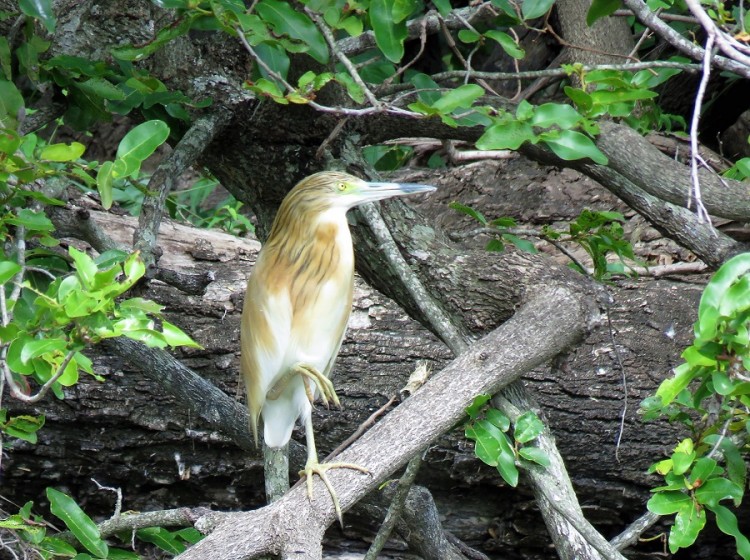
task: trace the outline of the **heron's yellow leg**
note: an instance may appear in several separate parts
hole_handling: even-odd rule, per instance
[[[334,389],[332,381],[313,367],[305,364],[300,363],[289,369],[273,386],[268,392],[266,398],[270,400],[277,400],[290,381],[295,376],[300,374],[303,378],[303,384],[309,400],[312,403],[314,399],[313,394],[304,379],[307,378],[313,381],[316,385],[320,393],[321,398],[327,407],[331,400],[336,406],[340,406],[340,401]]]
[[[336,516],[343,529],[343,523],[342,514],[339,500],[335,491],[327,476],[326,472],[331,469],[340,468],[346,468],[356,470],[369,475],[369,470],[361,466],[351,463],[325,463],[321,464],[318,459],[312,426],[311,418],[307,417],[305,425],[308,456],[304,470],[299,471],[299,475],[306,477],[306,482],[308,497],[311,501],[313,497],[313,475],[317,474],[325,485],[330,495],[334,505]]]

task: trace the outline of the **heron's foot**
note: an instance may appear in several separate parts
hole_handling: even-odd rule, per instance
[[[304,378],[310,379],[316,386],[319,392],[321,399],[327,408],[332,401],[338,407],[340,407],[340,402],[331,380],[315,368],[306,364],[301,363],[294,366],[291,371],[295,372],[303,377],[303,382],[307,396],[311,404],[314,402],[314,395],[309,386],[304,380]]]
[[[326,472],[331,469],[344,468],[356,470],[365,474],[370,474],[368,469],[352,463],[320,463],[316,460],[308,460],[304,469],[299,472],[299,475],[306,478],[307,493],[310,500],[313,500],[313,475],[317,474],[325,485],[330,495],[334,505],[336,516],[343,529],[343,522],[340,504],[336,493],[327,476]]]

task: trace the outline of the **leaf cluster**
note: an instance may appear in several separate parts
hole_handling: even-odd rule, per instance
[[[642,402],[642,411],[646,419],[665,417],[688,428],[693,436],[683,440],[674,450],[670,457],[653,464],[650,470],[663,476],[666,484],[656,488],[648,506],[651,511],[663,515],[675,514],[675,522],[670,532],[669,545],[672,552],[691,545],[706,523],[706,511],[712,512],[719,529],[735,538],[738,554],[745,559],[750,558],[750,541],[738,527],[736,516],[722,501],[731,500],[736,508],[742,501],[747,483],[747,468],[744,459],[750,440],[750,349],[750,254],[741,254],[727,261],[712,278],[703,292],[694,329],[695,340],[681,355],[685,361],[674,370],[674,375],[661,383],[655,395]]]
[[[12,530],[26,542],[30,544],[43,560],[50,560],[54,558],[71,558],[78,560],[106,559],[111,560],[138,560],[142,556],[131,550],[110,546],[102,536],[98,526],[70,496],[53,488],[48,488],[46,493],[51,514],[62,522],[69,531],[69,535],[51,535],[48,529],[49,525],[43,517],[32,512],[33,502],[27,502],[18,512],[0,521],[0,528]],[[131,545],[136,539],[145,543],[151,543],[163,551],[172,554],[178,554],[185,551],[188,545],[198,542],[203,537],[197,530],[190,528],[172,531],[159,527],[152,527],[131,532],[125,531],[117,536],[123,545]]]
[[[489,405],[490,395],[478,395],[466,410],[470,418],[465,427],[465,436],[475,442],[475,455],[486,464],[496,468],[503,479],[513,487],[517,486],[519,477],[519,467],[526,468],[545,467],[549,466],[549,459],[543,450],[533,445],[534,440],[544,431],[544,424],[533,412],[527,411],[516,420],[511,436],[511,420],[499,410]]]

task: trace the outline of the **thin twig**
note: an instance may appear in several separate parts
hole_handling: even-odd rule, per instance
[[[688,201],[688,208],[690,208],[692,199],[694,201],[699,223],[711,223],[710,217],[702,201],[701,195],[700,182],[698,174],[698,157],[699,153],[698,144],[698,128],[703,101],[708,81],[710,77],[712,52],[714,41],[714,34],[710,33],[707,38],[704,52],[703,73],[699,85],[694,106],[690,129],[691,161],[691,171],[692,187]]]
[[[744,54],[746,47],[737,41],[718,27],[697,0],[684,0],[691,12],[699,21],[702,26],[709,36],[713,36],[715,41],[721,52],[734,61],[750,68],[750,57]]]
[[[359,206],[360,212],[378,241],[381,250],[394,271],[417,305],[438,334],[456,356],[467,349],[468,345],[446,312],[439,307],[401,254],[388,228],[376,206],[372,203]]]
[[[422,462],[422,453],[417,453],[408,463],[404,473],[398,481],[394,495],[384,519],[363,560],[376,560],[384,547],[403,511],[407,496],[413,484]]]
[[[365,83],[349,58],[337,47],[335,38],[331,30],[319,14],[305,7],[305,11],[311,18],[322,33],[331,50],[346,69],[354,81],[362,90],[369,103],[373,107],[378,109],[382,107],[382,103],[372,92]]]
[[[615,449],[615,457],[618,462],[620,461],[619,455],[619,451],[624,432],[626,416],[628,409],[628,387],[626,373],[617,344],[611,318],[611,308],[607,305],[606,312],[606,316],[609,335],[616,361],[621,374],[623,394],[623,405],[621,413],[620,422]]]
[[[654,15],[643,0],[623,0],[623,4],[632,11],[638,20],[677,49],[686,54],[695,60],[702,60],[704,56],[704,51],[701,47],[686,39],[666,23]],[[714,64],[723,70],[734,72],[743,77],[750,78],[750,67],[729,58],[716,56],[711,59]]]
[[[194,164],[213,139],[230,121],[231,112],[224,110],[215,110],[196,119],[179,141],[170,155],[162,161],[149,180],[148,191],[156,194],[144,198],[139,218],[139,224],[134,233],[133,241],[135,250],[139,250],[147,269],[153,270],[156,263],[155,251],[159,229],[165,210],[166,200],[179,176],[189,167]]]
[[[101,485],[96,479],[91,478],[92,482],[94,482],[99,490],[106,490],[115,493],[116,497],[115,508],[111,519],[116,519],[120,517],[122,508],[123,497],[122,490],[119,486],[118,488]]]
[[[9,368],[5,359],[5,347],[3,350],[2,365],[4,376],[10,391],[13,397],[25,403],[35,403],[39,401],[43,398],[53,385],[65,372],[65,370],[76,353],[74,350],[69,351],[55,373],[40,389],[35,395],[31,396],[26,395],[16,383]]]
[[[324,459],[323,463],[330,462],[334,457],[340,453],[355,441],[374,424],[376,420],[386,412],[393,404],[398,397],[394,394],[386,403],[368,417],[365,421],[361,423],[355,431],[338,446]]]

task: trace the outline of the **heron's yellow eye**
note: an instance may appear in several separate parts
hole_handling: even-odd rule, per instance
[[[345,191],[347,187],[345,183],[341,182],[337,185],[338,190],[343,192],[344,191]]]

